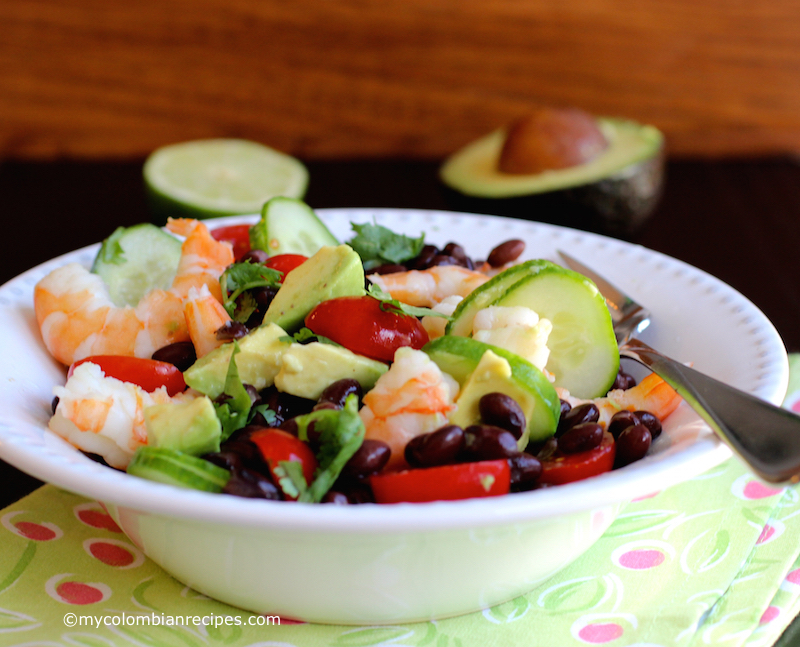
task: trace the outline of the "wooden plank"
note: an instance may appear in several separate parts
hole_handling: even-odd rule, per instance
[[[239,136],[261,141],[305,158],[389,156],[438,159],[473,138],[525,112],[534,102],[576,105],[600,114],[623,115],[657,125],[666,132],[670,151],[677,156],[774,154],[800,150],[800,5],[794,0],[757,3],[740,0],[476,0],[341,0],[292,0],[138,0],[134,3],[112,3],[101,0],[26,0],[0,3],[0,156],[22,158],[141,156],[161,144],[200,137]]]

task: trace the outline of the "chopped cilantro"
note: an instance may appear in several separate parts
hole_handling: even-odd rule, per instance
[[[428,316],[445,318],[450,320],[451,316],[433,310],[425,307],[418,307],[405,304],[393,298],[376,284],[371,284],[367,293],[381,302],[383,311],[389,311],[393,310],[401,314],[413,316],[417,317]]]
[[[368,223],[364,224],[351,223],[352,229],[357,233],[348,243],[360,256],[365,269],[370,269],[386,263],[398,264],[416,257],[424,247],[424,233],[418,238],[412,238],[402,234],[398,234],[381,225]]]
[[[219,278],[223,296],[223,305],[230,316],[241,322],[245,322],[256,308],[256,304],[251,295],[246,295],[238,304],[240,295],[251,289],[262,287],[280,287],[282,272],[269,268],[262,264],[249,261],[231,264]]]
[[[318,467],[312,482],[306,491],[299,493],[298,501],[318,503],[331,488],[347,462],[362,444],[365,432],[364,426],[358,414],[358,401],[356,395],[349,395],[342,410],[327,409],[296,417],[299,438],[304,441],[308,441],[308,426],[313,423],[315,431],[319,433],[319,449],[317,453]]]
[[[248,422],[252,401],[239,376],[237,366],[234,358],[240,352],[238,344],[235,340],[233,350],[227,371],[223,392],[214,402],[215,409],[222,426],[221,441],[226,440],[235,431],[245,426]]]
[[[306,327],[304,327],[292,335],[280,336],[279,341],[291,343],[294,342],[304,344],[316,341],[326,344],[337,346],[341,346],[340,344],[328,338],[321,335],[318,335]]]

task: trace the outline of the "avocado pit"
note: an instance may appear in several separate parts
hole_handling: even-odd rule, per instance
[[[536,174],[551,170],[558,170],[580,165],[595,159],[608,148],[609,143],[591,114],[576,108],[564,108],[542,107],[512,123],[509,127],[498,161],[498,168],[502,173],[525,175]]]

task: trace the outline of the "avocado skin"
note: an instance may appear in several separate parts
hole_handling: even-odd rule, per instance
[[[626,119],[597,117],[598,125],[609,140],[609,147],[605,152],[583,165],[528,175],[503,173],[498,169],[499,159],[507,133],[505,129],[496,130],[468,144],[447,158],[440,168],[440,183],[444,198],[450,207],[460,211],[491,214],[544,222],[630,239],[638,231],[655,209],[662,193],[665,176],[664,136],[654,127]]]
[[[547,223],[623,238],[630,238],[638,232],[656,208],[662,195],[665,178],[664,154],[662,152],[652,158],[629,166],[623,172],[599,181],[569,188],[542,193],[504,198],[488,198],[466,195],[441,183],[442,193],[449,207],[460,212],[497,215]]]

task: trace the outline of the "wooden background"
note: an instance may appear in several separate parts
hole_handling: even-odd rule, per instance
[[[0,4],[0,159],[136,158],[167,142],[215,136],[241,136],[266,143],[307,159],[383,157],[437,159],[521,113],[535,102],[576,105],[599,114],[621,115],[652,123],[665,130],[672,156],[766,155],[800,151],[800,2],[794,0],[266,0],[3,0]]]

